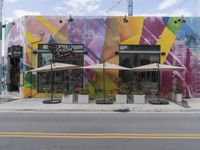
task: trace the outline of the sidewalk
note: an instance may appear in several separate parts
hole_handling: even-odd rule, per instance
[[[187,109],[187,111],[199,111],[200,113],[200,98],[193,98],[189,99],[185,99],[185,101],[187,101],[190,108]]]
[[[97,104],[93,103],[87,104],[62,104],[64,103],[56,104],[44,104],[41,102],[45,99],[28,98],[30,99],[20,99],[0,104],[0,112],[14,112],[18,111],[43,112],[80,112],[84,111],[87,112],[124,112],[128,111],[133,112],[185,112],[190,111],[188,112],[195,111],[199,111],[200,113],[200,99],[187,99],[189,107],[191,108],[186,108],[180,105],[170,101],[168,105],[153,105],[148,103],[142,104],[112,104],[108,105],[104,104]]]

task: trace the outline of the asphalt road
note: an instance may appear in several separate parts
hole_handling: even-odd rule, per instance
[[[0,150],[135,150],[146,150],[144,149],[153,150],[196,150],[200,150],[200,113],[0,113]]]

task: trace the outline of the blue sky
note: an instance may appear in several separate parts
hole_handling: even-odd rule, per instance
[[[126,0],[4,0],[3,9],[3,20],[11,21],[25,15],[40,15],[57,16],[62,15],[60,16],[65,16],[71,14],[74,16],[124,16],[127,12],[127,4]],[[183,15],[184,16],[194,16],[199,14],[198,6],[197,1],[200,4],[199,0],[134,0],[133,12],[134,16],[179,16]]]

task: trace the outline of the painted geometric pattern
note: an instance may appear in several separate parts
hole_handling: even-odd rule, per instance
[[[7,33],[6,42],[7,46],[19,44],[23,46],[24,50],[24,57],[23,61],[26,71],[31,69],[37,67],[37,58],[31,53],[35,48],[36,50],[39,43],[47,43],[52,40],[57,43],[61,43],[84,44],[85,50],[90,52],[84,56],[84,65],[88,65],[98,63],[101,61],[107,61],[118,64],[119,62],[119,56],[113,57],[120,44],[131,44],[160,45],[161,51],[167,54],[161,57],[160,62],[161,63],[176,65],[185,67],[186,71],[180,72],[167,73],[162,73],[161,78],[161,88],[172,88],[174,82],[173,77],[176,76],[181,78],[181,84],[185,96],[196,97],[200,97],[200,28],[199,30],[200,22],[200,18],[165,17],[128,17],[128,23],[123,23],[123,17],[74,17],[72,22],[67,22],[67,17],[57,17],[35,16],[30,17],[25,17],[17,21],[16,22]],[[30,79],[30,75],[25,75],[25,80],[23,88],[23,95],[25,96],[30,95],[30,90],[34,96],[42,96],[42,94],[38,95],[35,88],[35,84],[31,84]],[[106,87],[110,89],[115,88],[116,84],[114,79],[118,76],[118,71],[112,72],[106,71]],[[101,83],[101,78],[99,78],[100,72],[93,73],[95,72],[89,71],[85,79],[90,78],[97,81],[96,83]],[[93,86],[100,86],[98,85],[94,85],[90,82],[87,82]],[[35,75],[31,78],[35,80]]]

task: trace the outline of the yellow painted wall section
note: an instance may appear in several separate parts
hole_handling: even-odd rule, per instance
[[[37,90],[28,88],[26,87],[22,87],[23,98],[24,97],[29,97],[31,94],[32,91],[32,97],[39,98],[49,98],[50,97],[50,93],[47,94],[43,93],[37,93]],[[61,94],[57,94],[59,98],[60,96],[61,98]],[[56,95],[55,93],[54,97]]]
[[[128,18],[129,23],[123,23],[121,33],[121,44],[139,44],[142,32],[143,25],[144,19],[144,17],[130,17],[132,18]]]
[[[27,65],[32,68],[36,68],[36,57],[35,55],[34,57],[32,53],[32,57],[31,59],[31,54],[32,52],[30,48],[27,46],[26,47],[26,55],[29,57],[26,59],[29,59],[29,63],[30,63],[32,64],[28,64],[28,61],[26,61],[26,65]]]
[[[63,35],[60,33],[58,33],[58,29],[57,29],[50,23],[42,16],[36,16],[37,19],[50,31],[53,35],[58,34],[57,37],[62,41],[66,41],[66,39],[65,35]]]
[[[22,87],[23,98],[24,97],[29,97],[31,94],[30,95],[31,91],[32,89],[32,95],[35,95],[36,94],[36,90],[25,87]]]
[[[166,54],[165,56],[161,56],[160,62],[162,65],[165,61],[169,53],[176,38],[176,36],[166,27],[161,35],[159,40],[157,41],[156,45],[160,45],[161,47],[161,52],[165,52]]]
[[[26,64],[29,65],[31,67],[32,67],[36,68],[37,66],[36,67],[37,61],[36,63],[37,58],[36,57],[37,55],[32,54],[32,52],[31,48],[36,49],[38,48],[38,44],[43,43],[42,41],[33,34],[27,31],[26,32],[26,40],[28,44],[27,46],[26,44],[26,52],[30,61],[31,61],[31,64]]]

